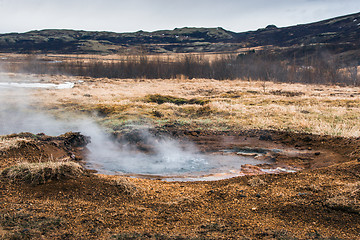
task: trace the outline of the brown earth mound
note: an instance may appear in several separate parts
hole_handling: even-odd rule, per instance
[[[81,160],[83,157],[84,147],[89,143],[90,139],[78,133],[69,132],[57,137],[53,137],[42,134],[22,133],[9,135],[1,137],[0,143],[0,169],[12,165],[16,162],[26,161],[29,162],[37,162],[67,160]]]

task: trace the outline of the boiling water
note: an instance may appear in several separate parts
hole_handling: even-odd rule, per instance
[[[183,151],[169,155],[159,154],[148,154],[136,152],[124,152],[120,151],[118,156],[104,156],[100,159],[98,158],[91,160],[91,157],[87,163],[87,168],[94,169],[100,173],[107,174],[114,174],[154,179],[161,179],[169,181],[185,181],[208,180],[215,180],[244,175],[241,171],[241,167],[245,164],[255,165],[265,163],[265,161],[258,160],[253,157],[246,157],[242,156],[225,154],[221,152],[208,154],[202,153],[196,153]]]

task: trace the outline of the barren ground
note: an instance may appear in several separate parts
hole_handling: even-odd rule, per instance
[[[218,181],[200,182],[173,182],[102,175],[88,171],[77,177],[50,180],[42,184],[32,184],[4,177],[0,177],[0,236],[6,239],[326,239],[359,239],[360,225],[360,159],[359,89],[347,87],[312,86],[255,82],[251,81],[218,81],[203,79],[144,80],[140,79],[95,79],[58,76],[34,76],[35,78],[57,83],[68,81],[75,82],[75,87],[71,89],[55,90],[33,90],[31,105],[57,116],[81,114],[91,116],[115,136],[120,136],[132,126],[142,124],[150,126],[155,132],[172,135],[177,138],[186,138],[213,149],[223,146],[225,138],[230,146],[287,146],[312,152],[306,158],[277,156],[276,163],[304,167],[301,171],[294,173],[251,175]],[[81,161],[85,148],[69,140],[72,136],[53,138],[44,135],[22,134],[0,138],[0,164],[1,170],[23,161],[37,162],[46,161],[50,158],[54,161]],[[158,103],[149,101],[149,94],[169,95],[177,98],[205,100],[205,104],[190,104]]]

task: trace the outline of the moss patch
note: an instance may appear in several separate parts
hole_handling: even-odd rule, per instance
[[[168,103],[172,103],[177,105],[192,104],[204,105],[210,102],[211,101],[204,99],[200,99],[196,98],[188,99],[175,97],[168,95],[152,94],[145,96],[145,101],[147,102],[151,102],[159,104]]]

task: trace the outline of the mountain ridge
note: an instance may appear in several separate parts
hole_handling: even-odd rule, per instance
[[[341,46],[347,49],[358,50],[360,45],[360,12],[315,22],[279,28],[272,24],[254,31],[241,32],[239,33],[227,30],[221,27],[213,28],[196,28],[190,27],[176,28],[172,30],[159,30],[151,32],[140,31],[127,33],[120,33],[104,31],[91,31],[64,29],[53,29],[35,30],[23,33],[10,33],[0,34],[0,52],[25,53],[56,53],[75,54],[82,53],[103,54],[144,52],[149,53],[168,53],[209,52],[234,52],[247,48],[262,46],[279,47],[327,45],[332,49]]]

